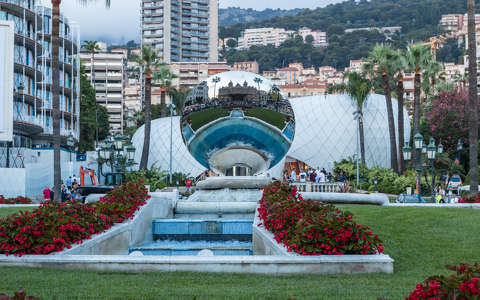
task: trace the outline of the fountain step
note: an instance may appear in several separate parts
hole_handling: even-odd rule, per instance
[[[233,255],[252,255],[252,243],[249,242],[233,240],[229,241],[178,241],[167,240],[163,241],[156,241],[152,243],[149,243],[130,248],[129,253],[137,251],[141,252],[143,255],[160,256],[192,255],[196,256],[203,250],[210,250],[214,256]]]
[[[212,214],[214,213],[196,214],[183,214],[185,213],[180,214],[176,213],[174,218],[177,219],[186,219],[190,220],[192,219],[213,220],[247,220],[253,220],[255,215],[253,214],[255,213],[240,214],[223,213],[219,215],[218,213]]]
[[[238,240],[247,241],[251,240],[253,220],[222,220],[218,219],[212,220],[199,220],[171,219],[165,220],[154,220],[152,223],[153,240]]]

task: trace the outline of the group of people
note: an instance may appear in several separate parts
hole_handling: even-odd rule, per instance
[[[331,172],[327,172],[324,168],[320,169],[320,168],[315,169],[311,168],[306,169],[305,171],[298,174],[294,167],[289,175],[287,170],[285,170],[282,178],[283,182],[308,182],[325,183],[329,182],[332,183],[338,181],[345,181],[345,175],[343,172],[341,176],[334,176]]]
[[[459,200],[461,200],[460,193],[460,187],[456,190],[448,189],[447,191],[441,184],[437,184],[434,191],[435,193],[435,201],[437,204],[442,203],[459,203]]]
[[[73,176],[69,176],[65,181],[66,182],[62,182],[60,190],[61,198],[61,202],[65,202],[69,200],[74,200],[72,201],[78,200],[80,195],[78,194],[77,190],[79,186],[79,180],[74,174]],[[48,187],[50,186],[46,186],[46,187],[43,191],[43,195],[44,201],[53,200],[54,198],[54,192]]]

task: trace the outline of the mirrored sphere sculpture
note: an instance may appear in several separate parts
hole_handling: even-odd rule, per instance
[[[249,176],[264,172],[279,163],[289,150],[295,134],[295,120],[293,110],[288,100],[276,85],[269,80],[259,75],[253,73],[237,71],[231,71],[214,75],[194,88],[187,97],[183,109],[181,123],[181,130],[184,141],[189,151],[198,162],[208,169],[220,174],[230,176]]]

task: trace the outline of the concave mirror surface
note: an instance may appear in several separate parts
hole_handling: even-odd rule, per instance
[[[184,141],[191,154],[205,167],[221,175],[234,176],[246,176],[264,173],[281,161],[289,149],[293,140],[295,131],[295,120],[293,110],[288,100],[280,89],[268,79],[253,73],[237,71],[232,71],[214,75],[191,90],[185,101],[182,114],[181,129]]]

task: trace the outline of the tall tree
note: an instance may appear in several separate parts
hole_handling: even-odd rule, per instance
[[[382,79],[382,87],[385,95],[389,130],[390,144],[390,148],[391,168],[398,173],[398,164],[397,155],[395,126],[392,103],[391,98],[392,94],[391,90],[390,81],[393,76],[394,69],[393,66],[395,59],[395,53],[390,46],[382,45],[377,44],[372,51],[367,59],[367,63],[364,67],[364,70],[376,77],[379,71]]]
[[[368,99],[369,94],[372,89],[372,82],[363,75],[356,72],[346,72],[343,78],[349,80],[341,84],[331,86],[329,92],[338,92],[347,94],[351,98],[353,103],[359,115],[358,123],[359,129],[360,147],[362,164],[365,165],[365,143],[363,121],[363,109]]]
[[[95,60],[95,52],[101,50],[97,42],[98,41],[84,41],[83,48],[89,51],[90,51],[91,55],[90,75],[90,82],[93,86],[94,90],[95,88],[95,70],[94,66]]]
[[[52,57],[51,61],[52,79],[51,89],[52,97],[53,138],[52,138],[54,153],[54,184],[53,188],[54,194],[54,201],[60,202],[61,200],[60,190],[61,180],[61,167],[60,146],[61,142],[60,129],[60,118],[61,116],[59,108],[60,93],[59,78],[59,51],[60,41],[59,37],[60,25],[60,8],[61,0],[51,0],[52,8],[52,33],[51,37],[52,45]],[[76,0],[85,5],[90,1],[87,0]],[[105,0],[106,7],[110,7],[110,0]]]
[[[152,78],[156,72],[161,66],[159,58],[158,51],[153,49],[149,46],[143,46],[142,48],[141,57],[135,57],[140,67],[142,68],[145,75],[145,101],[144,105],[145,117],[145,123],[144,140],[142,154],[140,164],[140,169],[146,170],[148,166],[148,160],[150,144],[151,122],[151,100]]]
[[[470,174],[470,194],[478,194],[478,102],[477,79],[477,64],[476,41],[475,6],[475,0],[467,0],[468,30],[468,50],[469,64],[468,68],[469,80],[469,148]]]
[[[95,91],[87,78],[84,65],[82,63],[80,74],[80,89],[81,93],[80,106],[80,136],[79,151],[90,151],[95,149],[96,133],[98,129],[98,137],[103,140],[108,136],[109,128],[108,112],[106,108],[96,102]]]
[[[162,118],[167,116],[166,109],[166,96],[167,94],[171,94],[171,90],[170,89],[172,84],[172,80],[178,77],[178,76],[170,72],[170,71],[167,67],[163,66],[162,65],[158,72],[155,73],[154,80],[159,82],[161,86],[161,114]]]
[[[421,82],[422,72],[432,59],[430,53],[427,48],[422,45],[414,45],[409,48],[406,56],[407,66],[407,70],[414,73],[414,102],[413,125],[413,134],[416,134],[420,132],[421,98]],[[412,157],[416,160],[417,155],[417,151],[415,147],[413,147],[412,152]]]
[[[404,72],[406,65],[405,53],[401,50],[397,50],[394,55],[395,58],[393,62],[393,71],[396,78],[396,84],[397,106],[398,144],[398,165],[399,173],[403,173],[405,171],[405,167],[403,158],[404,136],[404,86],[403,82],[404,76]]]

